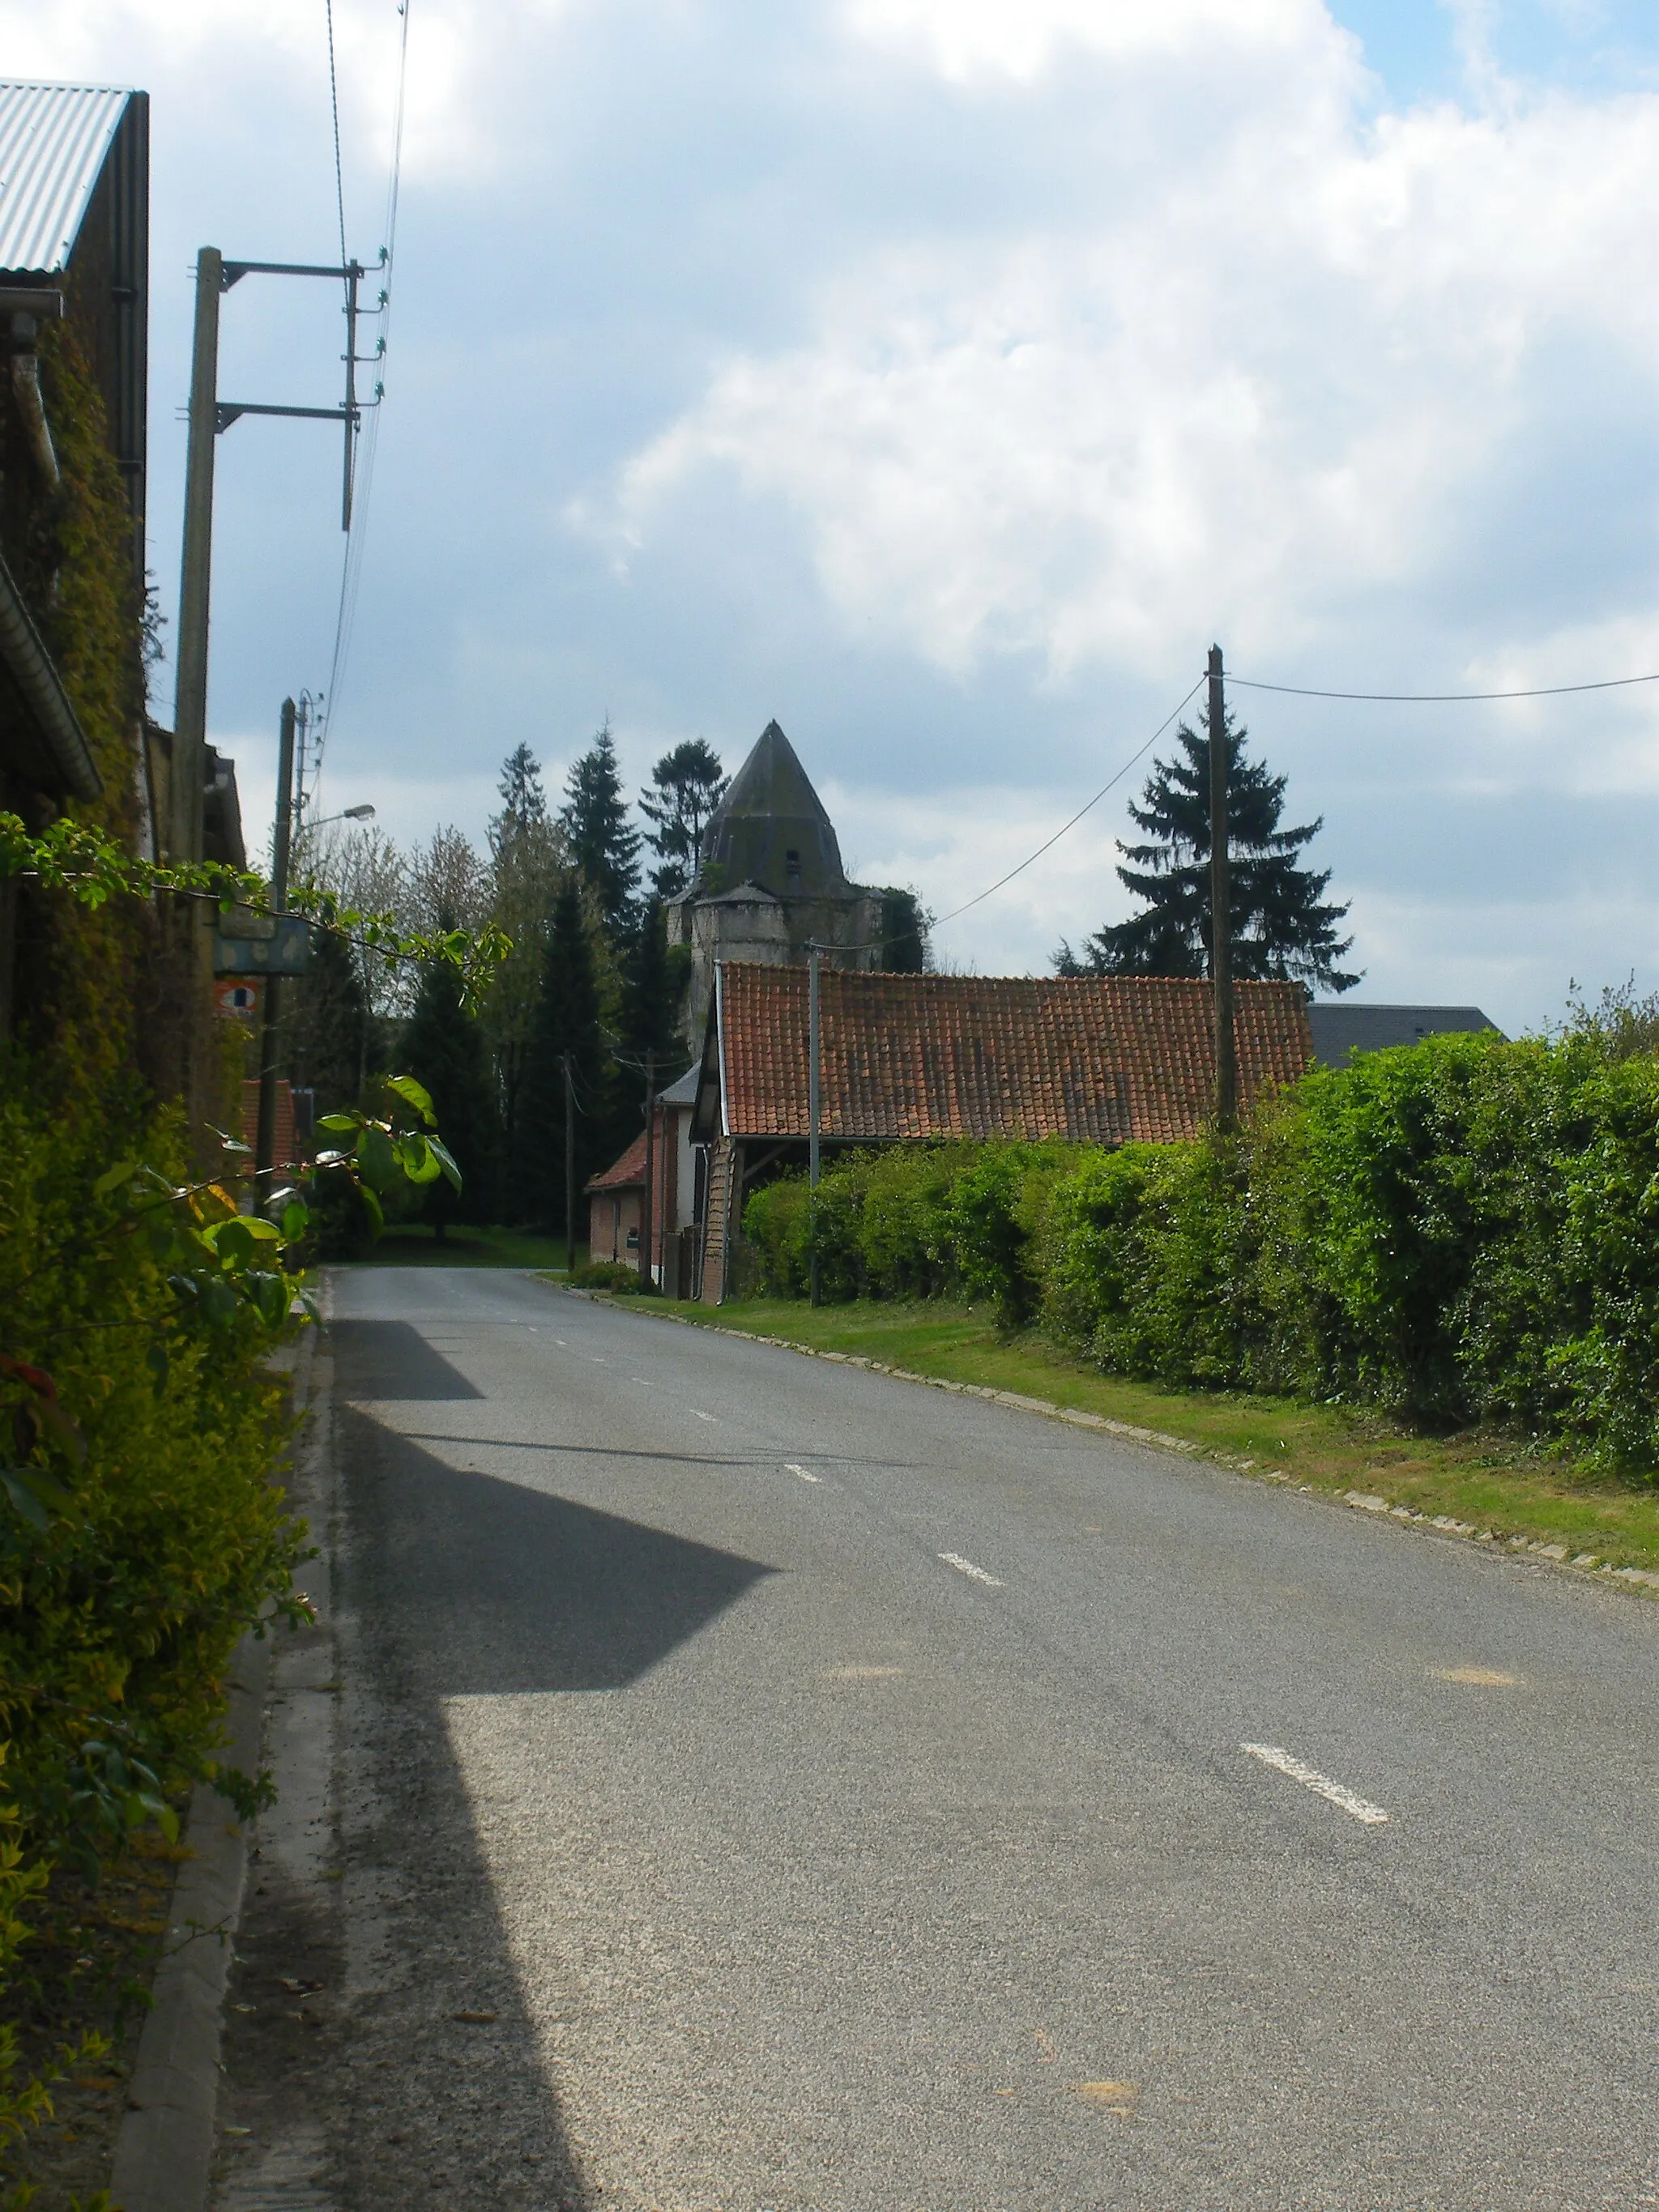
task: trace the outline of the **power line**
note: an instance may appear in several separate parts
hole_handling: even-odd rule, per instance
[[[343,171],[332,0],[325,0],[328,53],[341,265],[344,267],[348,260],[343,202]]]
[[[1659,682],[1659,673],[1551,687],[1462,693],[1416,694],[1336,690],[1294,686],[1244,678],[1229,671],[1226,680],[1230,686],[1291,696],[1342,701],[1396,703],[1467,703],[1558,696],[1626,688]]]
[[[1046,841],[1017,866],[969,901],[933,922],[933,927],[941,927],[984,901],[1035,863],[1106,796],[1152,748],[1183,712],[1206,680],[1202,677],[1133,755],[1127,759],[1095,795]]]
[[[376,403],[368,414],[358,465],[358,491],[343,555],[335,634],[327,688],[323,699],[314,757],[314,771],[319,779],[351,641],[361,584],[363,555],[378,441],[380,391],[377,385]],[[384,355],[390,326],[390,290],[394,264],[404,125],[410,0],[399,0],[400,33],[393,119],[392,153],[382,236],[384,282],[380,307],[380,351]]]

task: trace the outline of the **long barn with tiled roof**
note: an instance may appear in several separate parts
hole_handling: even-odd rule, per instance
[[[1113,1145],[1135,1140],[1172,1141],[1199,1134],[1211,1109],[1215,1082],[1212,987],[1201,981],[1162,978],[1006,978],[848,972],[825,966],[820,976],[820,1132],[823,1143],[841,1146],[962,1139],[1057,1139]],[[715,1303],[726,1291],[726,1256],[747,1179],[803,1148],[808,1137],[809,971],[803,968],[721,962],[708,1019],[692,1124],[693,1140],[708,1146],[702,1291]],[[1311,1056],[1304,994],[1290,981],[1237,984],[1235,1021],[1241,1105],[1303,1073]]]

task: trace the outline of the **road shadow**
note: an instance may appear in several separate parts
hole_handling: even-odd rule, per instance
[[[354,1399],[387,1402],[477,1400],[484,1395],[432,1348],[420,1331],[406,1321],[347,1318],[330,1323],[328,1344],[337,1360],[343,1394]]]
[[[766,1565],[524,1486],[455,1468],[347,1401],[391,1383],[386,1396],[428,1395],[431,1364],[398,1325],[370,1324],[342,1344],[333,1433],[346,1537],[337,1590],[351,1655],[340,1749],[343,1825],[338,1849],[347,1957],[327,1957],[293,1901],[273,1887],[252,1899],[247,1976],[295,2046],[281,2071],[325,2128],[338,2212],[604,2212],[568,2123],[548,2039],[585,1999],[580,1967],[557,1961],[557,1929],[546,1930],[532,1986],[514,1954],[449,1719],[457,1696],[623,1690],[709,1625],[773,1570]],[[310,1977],[352,1991],[334,2033],[303,2019],[308,1999],[287,1994]]]
[[[396,1580],[398,1603],[422,1622],[432,1691],[440,1695],[614,1691],[626,1686],[706,1626],[773,1569],[761,1563],[492,1475],[456,1469],[356,1408],[343,1408],[336,1419],[350,1464],[374,1468],[374,1550]]]

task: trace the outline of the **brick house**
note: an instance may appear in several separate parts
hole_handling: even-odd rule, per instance
[[[1011,978],[860,973],[824,966],[820,975],[820,1136],[823,1149],[958,1139],[1058,1139],[1114,1146],[1133,1140],[1173,1141],[1197,1136],[1212,1109],[1214,1062],[1211,986],[1202,981],[1159,978]],[[720,962],[689,1118],[689,1142],[707,1164],[695,1187],[700,1244],[696,1293],[708,1304],[721,1303],[746,1182],[777,1164],[805,1162],[808,1140],[808,971],[805,968]],[[1245,982],[1235,986],[1239,1105],[1304,1073],[1311,1051],[1304,993],[1291,982]]]
[[[653,1277],[669,1296],[690,1295],[696,1275],[700,1175],[704,1166],[691,1146],[690,1127],[698,1072],[696,1067],[656,1096],[651,1176],[654,1189],[651,1238]],[[638,1267],[647,1166],[647,1139],[643,1129],[617,1160],[584,1187],[589,1203],[589,1259]]]

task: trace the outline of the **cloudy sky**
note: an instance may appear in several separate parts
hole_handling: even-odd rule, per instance
[[[1565,684],[1659,671],[1655,519],[1659,416],[1659,13],[1648,0],[410,0],[407,113],[386,380],[349,653],[336,691],[324,805],[370,799],[400,836],[450,820],[481,833],[501,756],[527,738],[553,783],[606,713],[635,781],[671,741],[702,734],[734,765],[770,715],[791,733],[864,878],[913,883],[943,915],[1016,864],[1136,750],[1196,679],[1212,637],[1239,676],[1341,690],[1440,690]],[[1364,998],[1478,1001],[1511,1030],[1559,1014],[1571,981],[1659,983],[1659,686],[1498,707],[1341,705],[1240,691],[1236,701],[1352,908]],[[323,0],[260,9],[211,0],[0,0],[7,64],[15,74],[144,85],[153,95],[152,560],[167,603],[175,592],[191,259],[203,241],[244,257],[322,260],[338,252]],[[220,442],[211,722],[263,819],[282,695],[328,685],[340,578],[337,445],[320,426],[243,421]],[[1054,945],[1122,913],[1111,844],[1143,765],[1034,868],[939,932],[941,958],[986,972],[1042,971]],[[250,279],[225,301],[222,396],[331,402],[338,392],[339,299],[326,286]],[[347,240],[367,260],[384,240],[399,34],[396,0],[336,0]]]

